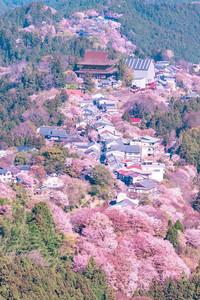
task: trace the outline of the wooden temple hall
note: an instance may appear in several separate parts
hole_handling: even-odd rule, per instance
[[[79,77],[84,77],[85,73],[89,73],[96,78],[100,79],[104,79],[115,74],[117,71],[116,64],[116,60],[114,60],[108,59],[108,52],[104,51],[86,51],[83,60],[77,63],[77,66],[80,68],[76,72]]]

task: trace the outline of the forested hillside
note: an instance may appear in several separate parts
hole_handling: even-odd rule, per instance
[[[2,14],[7,11],[16,7],[17,6],[23,5],[33,2],[32,0],[1,0],[0,3],[0,14]]]
[[[190,61],[198,62],[200,53],[199,49],[200,41],[199,35],[200,29],[199,19],[200,19],[200,4],[167,4],[157,3],[153,5],[151,4],[148,5],[143,2],[128,0],[117,10],[124,15],[120,20],[122,24],[121,32],[130,38],[133,43],[141,47],[142,50],[146,53],[155,49],[172,49],[177,59],[183,58]]]
[[[75,11],[86,10],[90,8],[96,9],[100,9],[105,12],[108,11],[117,12],[124,15],[120,18],[120,22],[122,23],[121,32],[127,36],[131,41],[142,49],[147,55],[151,54],[154,49],[172,49],[176,58],[183,58],[189,61],[198,62],[200,53],[199,52],[200,39],[199,37],[200,27],[199,23],[200,13],[200,6],[197,2],[187,3],[192,1],[162,1],[148,2],[137,0],[133,1],[127,0],[121,4],[117,1],[107,1],[103,0],[99,1],[94,0],[64,1],[46,0],[44,3],[56,9],[62,14],[68,17]],[[15,4],[20,2],[13,1],[14,5]],[[28,1],[22,1],[22,3],[27,3]]]

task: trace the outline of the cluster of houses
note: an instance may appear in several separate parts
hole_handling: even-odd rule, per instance
[[[135,206],[139,201],[138,199],[145,195],[150,199],[156,198],[159,193],[159,184],[163,179],[165,169],[165,165],[156,161],[157,156],[164,153],[164,148],[158,138],[152,137],[147,135],[137,136],[130,140],[124,139],[121,132],[119,132],[111,122],[112,116],[118,113],[117,104],[116,100],[99,93],[95,94],[88,98],[84,97],[80,90],[68,90],[69,96],[77,96],[82,113],[82,120],[75,125],[75,133],[70,135],[64,129],[53,126],[42,126],[37,130],[38,135],[42,135],[47,139],[54,142],[62,142],[64,146],[75,152],[80,156],[87,155],[94,158],[101,163],[108,165],[118,180],[120,180],[125,184],[127,192],[126,196],[115,203],[116,205],[120,206],[128,205]],[[135,79],[135,85],[144,84],[145,87],[150,84],[154,83],[155,75],[153,60],[128,59],[126,63],[129,67],[134,69]],[[113,64],[113,61],[108,60],[106,52],[87,52],[81,63],[82,68],[78,71],[80,76],[80,70],[95,70],[95,77],[98,70],[106,70],[113,66],[109,66],[109,63]],[[0,181],[6,183],[15,182],[21,178],[16,176],[22,170],[19,166],[12,169],[0,169]],[[85,134],[86,130],[91,130],[95,135],[95,139],[86,139]],[[19,147],[18,152],[36,151],[36,149],[25,147]],[[137,118],[131,118],[132,124],[140,124],[141,120]],[[95,59],[97,56],[101,58],[99,63]],[[159,74],[161,75],[162,68],[160,68]],[[99,77],[103,74],[97,73]],[[28,171],[28,167],[23,167]]]
[[[134,207],[138,205],[140,197],[146,197],[150,200],[156,198],[159,193],[159,184],[163,179],[165,169],[165,165],[156,161],[157,154],[164,154],[164,148],[158,138],[145,135],[141,136],[137,136],[130,140],[124,139],[121,132],[119,132],[111,122],[112,116],[117,112],[116,101],[107,99],[104,94],[96,94],[88,99],[83,99],[86,97],[80,97],[80,105],[83,117],[82,121],[78,122],[75,127],[75,133],[70,135],[64,129],[48,126],[42,126],[37,130],[38,135],[42,135],[47,139],[53,142],[62,142],[64,146],[75,152],[80,156],[87,156],[95,158],[99,162],[109,166],[110,169],[116,177],[116,179],[121,180],[124,184],[126,188],[126,193],[121,193],[121,196],[110,203],[118,208],[128,206]],[[16,167],[0,168],[0,182],[7,183],[20,182],[20,172],[30,171],[30,166],[14,166]],[[88,126],[95,134],[96,138],[92,140],[86,139],[84,134]],[[31,147],[18,147],[18,153],[21,152],[38,151]],[[87,172],[80,177],[85,178]]]
[[[83,112],[83,120],[76,124],[76,132],[70,136],[64,130],[60,130],[55,127],[51,127],[43,126],[38,129],[38,133],[44,135],[46,139],[62,141],[64,146],[69,148],[74,151],[79,155],[88,155],[95,158],[98,161],[109,166],[112,171],[115,175],[117,179],[121,180],[126,185],[128,194],[135,195],[132,197],[125,196],[130,206],[130,201],[141,197],[141,195],[146,195],[149,199],[156,198],[159,193],[159,184],[163,179],[165,168],[164,164],[156,162],[156,158],[158,154],[164,154],[164,148],[161,144],[160,139],[146,135],[142,136],[138,136],[130,140],[124,139],[121,132],[117,131],[115,127],[111,122],[109,116],[111,116],[117,112],[116,102],[108,99],[102,94],[94,94],[90,100],[80,100],[80,105]],[[84,134],[85,131],[88,125],[92,131],[96,133],[97,141],[86,141]],[[92,112],[87,115],[84,114],[86,106]],[[119,201],[115,203],[119,206]],[[134,205],[135,205],[137,201],[135,200]]]
[[[21,176],[21,172],[29,172],[30,170],[30,166],[25,166],[26,165],[22,166],[9,166],[5,168],[0,168],[0,182],[3,183],[7,184],[16,183],[21,181],[20,174]]]
[[[21,176],[21,172],[29,172],[31,168],[27,165],[18,165],[16,166],[10,165],[3,168],[4,167],[0,167],[0,182],[3,183],[7,184],[16,183],[21,181],[20,174]],[[27,153],[30,151],[35,152],[39,151],[36,148],[32,147],[23,146],[19,146],[17,150],[17,154],[18,153],[24,152]],[[7,152],[5,151],[1,151],[2,153],[2,157],[7,155]]]
[[[155,63],[155,76],[157,83],[157,89],[162,90],[163,90],[169,93],[176,90],[176,84],[175,75],[178,70],[179,72],[179,66],[175,66],[170,63],[170,61],[159,61]]]

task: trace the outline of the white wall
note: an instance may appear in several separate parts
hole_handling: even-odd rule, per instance
[[[154,81],[155,79],[155,71],[153,62],[151,61],[150,65],[148,70],[134,70],[134,73],[133,71],[136,80],[137,79],[145,78],[145,83],[148,84]]]
[[[137,87],[143,89],[141,88],[145,88],[146,81],[145,78],[140,78],[142,79],[138,78],[139,79],[135,78],[137,79],[133,80],[132,84],[136,86]]]

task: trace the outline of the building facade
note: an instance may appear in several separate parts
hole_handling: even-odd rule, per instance
[[[83,60],[77,63],[77,67],[79,68],[76,72],[77,75],[82,78],[84,77],[86,73],[90,74],[94,77],[98,79],[104,79],[109,77],[113,75],[117,72],[117,68],[115,67],[116,61],[108,58],[108,52],[104,51],[86,51]]]
[[[135,82],[140,82],[140,86],[142,83],[142,79],[145,79],[145,84],[148,85],[151,83],[153,83],[155,80],[155,73],[153,60],[149,59],[141,59],[129,58],[127,59],[126,60],[126,65],[132,69],[135,79],[134,83]]]

